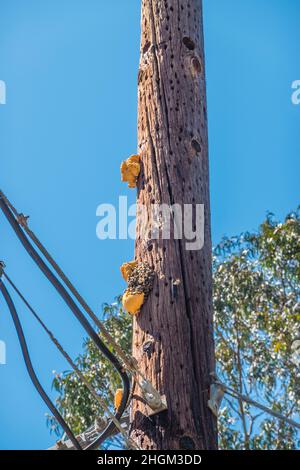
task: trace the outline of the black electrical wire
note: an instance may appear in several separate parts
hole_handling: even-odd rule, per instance
[[[101,339],[76,304],[65,288],[49,268],[31,244],[16,220],[14,216],[1,194],[0,197],[0,207],[11,226],[25,249],[57,291],[98,348],[112,364],[118,372],[122,380],[123,386],[123,392],[121,404],[116,413],[115,416],[118,420],[122,417],[127,405],[130,393],[130,382],[128,377],[122,366],[117,358],[109,349]],[[99,437],[88,449],[95,449],[103,442],[115,427],[114,423],[112,421]]]
[[[16,308],[12,299],[9,293],[1,279],[0,280],[0,290],[7,305],[14,323],[17,334],[26,366],[29,375],[31,380],[37,391],[47,406],[71,441],[77,450],[81,450],[82,449],[79,443],[69,427],[48,396],[43,388],[36,375],[32,364],[27,345],[23,330]]]
[[[75,372],[82,381],[88,388],[94,398],[97,400],[96,395],[98,396],[91,384],[88,385],[88,381],[84,377],[82,373],[58,340],[55,337],[51,330],[47,326],[36,311],[34,309],[21,292],[12,280],[6,273],[3,269],[2,274],[3,276],[17,294],[22,301],[37,321],[53,343],[60,352],[64,357]],[[97,438],[92,442],[90,444],[91,446],[95,446],[95,442],[97,442]],[[83,449],[86,450],[88,446]]]
[[[43,255],[45,259],[63,283],[69,290],[74,297],[99,329],[106,341],[112,346],[114,351],[118,354],[120,359],[123,360],[128,370],[133,370],[137,371],[135,362],[132,357],[128,357],[126,354],[106,329],[99,319],[66,275],[34,233],[28,228],[27,221],[28,217],[18,213],[16,209],[0,189],[0,197],[2,197],[12,212],[19,224],[41,254]]]

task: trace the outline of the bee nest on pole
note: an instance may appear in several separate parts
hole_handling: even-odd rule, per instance
[[[127,282],[128,288],[124,292],[122,300],[123,307],[132,315],[138,314],[143,304],[153,287],[154,277],[154,272],[147,263],[142,263],[132,262],[130,263],[126,263],[121,267],[121,271],[123,276]],[[126,269],[127,266],[130,266],[130,270]],[[126,272],[126,276],[124,276],[124,271]]]

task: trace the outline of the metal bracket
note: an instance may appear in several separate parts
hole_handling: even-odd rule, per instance
[[[148,380],[144,379],[139,383],[140,385],[143,399],[145,400],[147,404],[150,408],[148,415],[151,416],[166,410],[167,408],[167,404],[165,395],[161,395],[153,386]]]
[[[225,393],[225,389],[221,383],[219,383],[217,375],[214,372],[210,374],[213,378],[215,381],[210,386],[210,397],[208,401],[208,406],[212,412],[216,417],[218,417],[218,413]]]
[[[86,430],[76,437],[84,449],[95,440],[108,424],[110,422],[109,418],[96,418],[95,422]],[[74,446],[70,440],[62,438],[62,439],[55,443],[53,447],[46,449],[49,450],[75,450]],[[127,414],[121,418],[121,425],[124,430],[128,432],[129,426],[129,415]],[[111,438],[118,434],[119,432],[115,427],[107,437]]]

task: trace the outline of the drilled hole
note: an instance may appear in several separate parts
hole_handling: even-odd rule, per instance
[[[191,62],[192,64],[193,70],[194,68],[195,73],[199,74],[201,71],[201,64],[198,58],[197,57],[193,57]]]
[[[201,151],[201,146],[199,142],[197,141],[199,140],[193,139],[192,138],[191,144],[193,149],[198,153],[202,152]]]
[[[180,438],[179,443],[180,448],[186,450],[191,450],[195,449],[195,444],[192,438],[188,436],[184,436]]]
[[[190,38],[186,36],[185,36],[182,41],[185,46],[190,50],[194,50],[195,49],[195,45],[194,41]]]

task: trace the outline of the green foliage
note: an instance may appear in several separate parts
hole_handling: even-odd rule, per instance
[[[277,223],[270,214],[256,234],[245,234],[237,238],[226,239],[215,249],[214,264],[214,296],[216,352],[218,375],[224,383],[244,394],[287,416],[299,419],[300,401],[299,367],[292,360],[292,344],[300,336],[300,229],[299,212],[288,215],[284,223]],[[296,429],[246,404],[242,404],[229,397],[224,400],[219,422],[220,436],[220,447],[224,449],[293,449],[299,447]]]
[[[237,237],[224,239],[214,250],[213,264],[214,280],[214,300],[217,371],[220,379],[230,387],[289,417],[299,420],[300,404],[299,366],[292,359],[292,344],[300,335],[300,228],[299,211],[288,215],[284,223],[277,223],[270,213],[256,233],[247,233]],[[299,435],[294,428],[253,407],[226,395],[221,408],[219,422],[219,440],[221,449],[299,449]],[[77,432],[82,431],[93,422],[94,417],[104,414],[72,371],[55,376],[53,384],[58,394],[58,406],[72,428]],[[119,378],[109,363],[103,359],[91,341],[87,340],[77,362],[80,368],[111,405],[115,389],[119,386]],[[104,306],[103,315],[105,325],[126,352],[131,350],[131,318],[122,311],[119,298],[115,304]],[[53,420],[48,421],[53,428]]]

